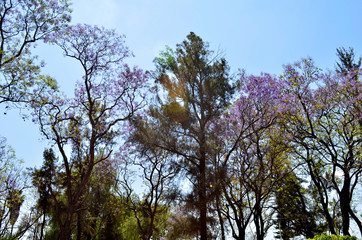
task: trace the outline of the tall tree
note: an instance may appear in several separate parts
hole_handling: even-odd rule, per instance
[[[32,169],[30,173],[32,180],[33,186],[36,186],[39,196],[38,201],[36,207],[40,210],[42,217],[40,228],[39,239],[42,240],[44,235],[44,229],[46,222],[46,218],[52,206],[52,202],[54,203],[51,198],[56,197],[57,193],[55,193],[56,189],[54,188],[56,175],[56,159],[54,151],[51,149],[44,151],[43,156],[44,160],[43,165],[40,169]]]
[[[178,45],[175,51],[169,48],[155,59],[156,69],[154,75],[158,87],[162,87],[160,93],[159,102],[151,107],[149,113],[155,128],[157,136],[152,144],[168,152],[178,156],[178,162],[187,173],[194,190],[187,199],[194,202],[188,206],[194,206],[197,212],[198,220],[197,224],[201,240],[208,239],[208,206],[211,202],[209,188],[209,180],[212,174],[210,170],[212,154],[208,144],[211,134],[209,127],[212,121],[219,116],[229,103],[233,90],[230,84],[229,69],[225,60],[214,55],[205,42],[198,36],[191,32],[185,41]],[[164,97],[162,102],[162,94]]]
[[[289,146],[283,142],[283,132],[278,128],[279,112],[277,101],[279,94],[279,84],[277,79],[268,74],[263,74],[259,76],[243,76],[241,80],[240,96],[229,111],[215,124],[215,132],[219,140],[217,146],[220,156],[218,166],[221,171],[225,171],[224,178],[219,181],[222,186],[225,205],[222,209],[222,213],[228,221],[234,239],[245,239],[248,227],[253,223],[257,239],[264,239],[268,230],[272,225],[273,210],[272,205],[272,198],[274,194],[274,190],[285,174],[286,160],[286,154]]]
[[[330,211],[332,202],[331,191],[335,191],[338,197],[339,208],[342,218],[342,230],[344,235],[349,235],[350,225],[350,216],[354,219],[361,231],[361,223],[356,214],[352,209],[352,199],[361,174],[361,164],[359,153],[361,146],[361,128],[359,124],[360,116],[355,106],[359,104],[359,97],[355,94],[360,92],[361,85],[358,81],[342,75],[322,74],[309,58],[293,65],[286,66],[284,75],[282,77],[284,83],[282,102],[288,110],[284,116],[287,123],[286,128],[290,134],[294,148],[293,153],[301,160],[317,191],[318,198],[329,226],[330,233],[336,234],[335,221]],[[317,90],[313,88],[316,83],[321,84]]]
[[[117,136],[122,135],[122,122],[126,121],[138,110],[142,107],[144,94],[142,90],[146,83],[146,77],[140,69],[135,68],[131,69],[123,60],[133,54],[124,45],[123,36],[117,35],[114,31],[86,25],[76,25],[55,33],[51,37],[58,46],[62,48],[66,56],[73,58],[79,62],[84,74],[82,80],[77,83],[74,98],[67,98],[54,91],[45,92],[41,93],[39,98],[35,99],[32,104],[34,111],[34,120],[40,125],[40,130],[45,137],[56,145],[61,157],[62,165],[61,172],[65,194],[65,202],[59,205],[59,211],[56,215],[58,224],[60,228],[60,239],[70,239],[75,213],[81,209],[89,188],[89,183],[93,173],[94,167],[104,161],[108,161],[113,149]],[[66,150],[67,146],[71,146],[72,152],[70,157]]]

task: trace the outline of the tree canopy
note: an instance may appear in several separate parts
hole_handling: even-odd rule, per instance
[[[5,137],[0,139],[0,239],[141,239],[145,240],[156,239],[266,239],[272,235],[277,239],[307,238],[312,239],[348,239],[357,232],[362,236],[362,221],[358,192],[361,187],[362,162],[361,58],[356,59],[354,48],[337,48],[337,64],[335,70],[326,71],[318,67],[310,57],[284,66],[279,76],[264,72],[259,75],[248,74],[244,71],[238,74],[231,73],[228,63],[221,53],[212,49],[209,43],[193,32],[173,48],[166,46],[154,60],[154,68],[146,71],[128,63],[133,54],[126,44],[123,35],[107,28],[82,24],[71,24],[70,3],[65,0],[4,0],[0,5],[0,104],[29,110],[31,118],[50,147],[44,150],[42,165],[24,170],[13,149],[7,145]],[[61,50],[66,58],[72,58],[82,72],[82,77],[75,83],[74,96],[66,96],[59,88],[55,77],[44,75],[41,71],[43,65],[30,50],[39,40]]]

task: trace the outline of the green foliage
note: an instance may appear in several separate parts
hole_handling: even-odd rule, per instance
[[[310,239],[307,240],[357,240],[357,237],[353,236],[347,236],[333,235],[335,234],[328,235],[327,233],[323,233],[320,235],[314,236],[314,238]]]
[[[115,186],[117,182],[116,175],[116,169],[112,163],[106,161],[95,167],[94,172],[89,183],[89,192],[82,196],[82,208],[73,216],[72,238],[103,240],[111,239],[128,240],[136,240],[141,239],[142,235],[139,229],[137,220],[128,198],[119,195],[115,190]],[[36,239],[40,239],[39,235],[44,236],[42,239],[58,239],[61,231],[59,226],[65,217],[64,210],[68,203],[65,195],[63,183],[65,176],[56,165],[54,152],[50,149],[44,151],[44,159],[43,166],[39,169],[34,169],[31,173],[33,184],[37,189],[39,194],[38,203],[36,207],[40,213],[46,216],[38,226]],[[169,208],[159,204],[157,216],[155,217],[152,238],[157,239],[165,235],[166,222],[169,216]],[[149,222],[148,210],[143,201],[137,201],[136,205],[138,217],[142,226],[146,226]],[[81,174],[74,170],[73,174]]]
[[[163,90],[159,92],[157,105],[150,109],[151,121],[156,126],[152,128],[157,130],[152,135],[156,136],[153,143],[145,142],[145,144],[153,144],[179,159],[175,164],[180,165],[194,183],[194,190],[186,198],[188,202],[188,211],[192,212],[199,216],[194,225],[198,228],[201,239],[207,239],[207,229],[209,224],[208,213],[208,205],[216,195],[208,186],[211,180],[216,178],[211,166],[215,147],[210,147],[212,133],[209,127],[212,121],[216,120],[229,104],[234,90],[229,73],[229,68],[225,59],[220,57],[209,49],[209,45],[192,31],[183,42],[177,45],[175,50],[171,50],[168,46],[155,60],[156,68],[154,75],[156,86]]]
[[[350,71],[354,71],[359,69],[361,66],[362,57],[357,60],[359,61],[355,61],[355,55],[354,50],[353,48],[349,48],[348,50],[343,47],[339,48],[337,48],[337,54],[338,58],[336,71],[340,74],[344,75],[349,73]]]
[[[16,158],[15,151],[11,147],[6,144],[5,138],[0,138],[0,238],[7,237],[14,239],[22,235],[23,229],[28,227],[29,221],[22,218],[21,209],[25,197],[24,193],[27,186],[27,177],[21,167],[22,161]]]
[[[180,103],[176,102],[171,102],[168,104],[163,106],[163,112],[173,121],[178,122],[185,125],[187,122],[189,118],[189,112],[187,108],[182,106],[181,105]]]
[[[166,46],[166,50],[165,51],[161,51],[160,56],[155,58],[154,61],[161,69],[170,69],[175,63],[175,53],[172,48],[171,48],[168,46]]]
[[[324,224],[317,224],[322,217],[322,213],[317,208],[316,204],[308,199],[310,192],[302,186],[302,180],[298,178],[295,174],[291,172],[284,177],[275,194],[276,198],[277,221],[276,219],[275,224],[279,230],[277,238],[286,239],[290,239],[297,236],[302,235],[308,238],[325,231],[327,226]]]

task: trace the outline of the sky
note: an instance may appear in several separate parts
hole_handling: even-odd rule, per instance
[[[126,44],[136,56],[127,62],[136,65],[145,70],[152,70],[154,66],[153,60],[166,45],[173,48],[185,39],[189,32],[194,32],[204,40],[210,43],[210,48],[222,55],[230,65],[231,73],[237,73],[239,69],[245,69],[246,73],[255,75],[265,72],[277,75],[282,73],[283,65],[297,61],[304,57],[310,57],[314,59],[318,67],[325,69],[334,69],[336,60],[336,47],[353,47],[358,57],[362,55],[362,42],[361,19],[362,1],[358,0],[225,0],[131,0],[73,0],[72,24],[83,23],[114,29],[119,33],[126,35]],[[52,146],[40,134],[37,126],[28,119],[22,119],[18,110],[11,110],[4,115],[0,106],[0,122],[2,129],[0,133],[14,149],[18,157],[24,160],[26,167],[41,166],[44,149]],[[37,55],[47,63],[44,72],[57,79],[61,90],[69,95],[73,92],[75,81],[81,79],[81,68],[74,60],[64,58],[61,51],[54,46],[39,45],[34,51]]]

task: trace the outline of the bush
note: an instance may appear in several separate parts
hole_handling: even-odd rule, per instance
[[[323,233],[320,235],[314,236],[314,238],[312,239],[307,239],[310,240],[357,240],[357,237],[353,236],[347,236],[333,235],[335,234],[328,235],[327,233]]]

